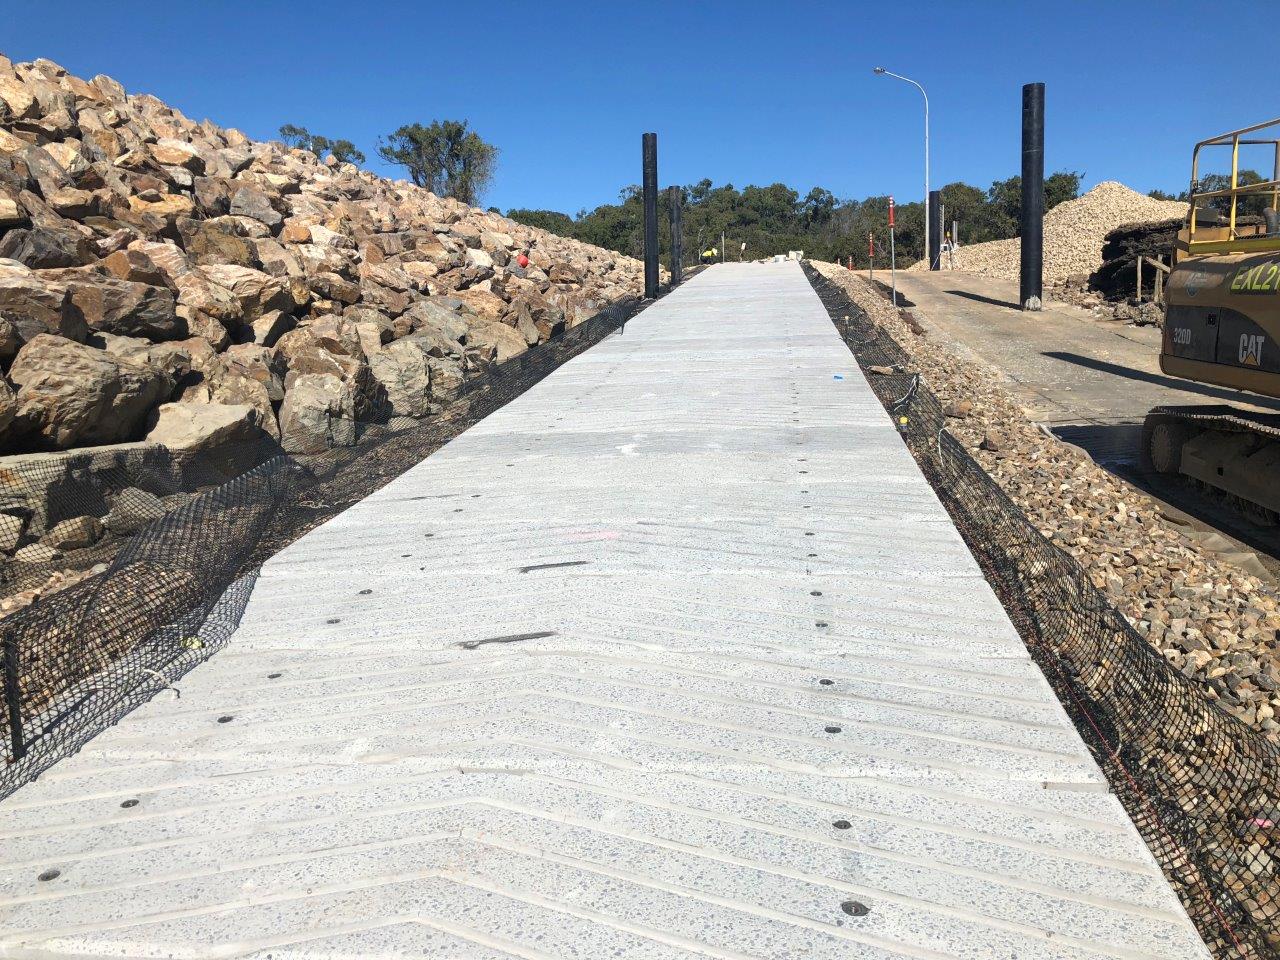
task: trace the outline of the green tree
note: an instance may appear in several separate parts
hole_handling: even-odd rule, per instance
[[[1261,216],[1262,212],[1269,204],[1269,196],[1259,193],[1238,198],[1237,207],[1237,216],[1247,215]],[[1201,176],[1196,190],[1197,194],[1229,189],[1231,185],[1231,178],[1229,173],[1216,174],[1212,173]],[[1212,198],[1196,205],[1201,209],[1205,206],[1211,207],[1225,216],[1230,216],[1231,197]],[[1241,169],[1237,175],[1237,185],[1244,186],[1264,182],[1265,178],[1253,169]],[[1186,200],[1188,195],[1184,194],[1178,198]]]
[[[310,149],[314,136],[304,127],[286,123],[279,128],[279,135],[281,139],[288,147],[298,149]]]
[[[291,124],[284,124],[279,129],[279,136],[287,146],[307,150],[321,157],[327,153],[332,154],[339,162],[361,164],[365,162],[366,156],[350,141],[345,139],[331,140],[324,136],[310,133],[307,128]]]
[[[815,186],[803,200],[803,212],[805,223],[810,229],[821,226],[830,220],[837,203],[836,199],[831,192],[823,188]]]
[[[563,236],[574,236],[574,220],[566,214],[557,211],[525,209],[508,209],[506,213],[507,218],[526,225]]]
[[[358,165],[364,163],[366,159],[365,155],[346,139],[327,141],[328,151],[340,162],[350,162]]]
[[[405,167],[413,183],[438,195],[449,197],[474,205],[490,184],[495,170],[499,150],[468,129],[466,121],[434,121],[429,127],[418,123],[401,126],[384,141],[379,142],[378,153],[386,162]]]
[[[1005,238],[1017,236],[1020,224],[1021,204],[1021,175],[1016,175],[993,183],[988,191],[988,201],[991,206],[992,227],[998,235]],[[1045,210],[1049,210],[1061,203],[1078,197],[1083,173],[1072,171],[1058,171],[1046,178],[1044,184]]]
[[[955,182],[941,187],[941,201],[945,209],[944,233],[950,234],[953,223],[959,223],[959,238],[963,244],[974,244],[1008,236],[1004,231],[1005,220],[996,215],[988,201],[986,193],[978,188],[962,182]]]
[[[1052,209],[1061,203],[1070,200],[1075,199],[1079,196],[1081,183],[1084,173],[1072,171],[1059,171],[1050,175],[1045,181],[1046,210]]]

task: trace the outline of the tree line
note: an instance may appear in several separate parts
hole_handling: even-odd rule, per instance
[[[851,256],[856,266],[866,266],[869,256],[868,236],[874,234],[878,263],[888,263],[888,195],[874,196],[859,200],[839,200],[826,188],[815,187],[804,195],[782,183],[738,189],[731,184],[719,186],[708,179],[678,189],[683,206],[682,229],[686,262],[694,262],[705,249],[719,246],[724,235],[727,259],[755,259],[801,248],[814,258],[844,261]],[[634,185],[622,189],[618,202],[579,212],[576,216],[549,210],[511,209],[505,215],[514,220],[639,258],[643,252],[643,210],[641,189]],[[959,221],[958,237],[963,245],[1018,236],[1021,178],[1015,175],[983,189],[959,181],[940,189],[947,225]],[[923,258],[925,208],[921,202],[896,205],[895,244],[903,264]],[[1059,170],[1044,181],[1046,210],[1078,196],[1083,173]],[[659,232],[662,249],[671,249],[666,192],[660,198]]]
[[[727,259],[756,259],[800,248],[818,258],[868,264],[869,236],[874,236],[878,263],[888,263],[888,196],[841,200],[825,188],[815,187],[803,195],[783,183],[739,188],[707,179],[677,189],[683,208],[683,246],[687,262],[695,262],[704,250],[720,246],[723,235]],[[382,160],[404,168],[413,184],[475,206],[493,179],[499,150],[468,128],[467,121],[441,120],[403,125],[378,142],[377,153]],[[632,185],[621,189],[618,202],[571,215],[553,210],[509,209],[505,215],[516,221],[635,257],[643,254],[643,207],[640,186]],[[957,181],[941,188],[947,232],[958,222],[958,238],[963,245],[1018,236],[1021,180],[1015,175],[982,188]],[[366,157],[348,140],[330,138],[287,123],[278,130],[284,143],[344,162],[363,163]],[[895,247],[903,264],[923,258],[925,204],[913,201],[896,207]],[[1045,180],[1045,209],[1078,196],[1082,173],[1059,170]],[[665,251],[671,250],[670,225],[665,214],[659,217],[660,244]],[[665,190],[661,201],[664,210],[669,201]]]

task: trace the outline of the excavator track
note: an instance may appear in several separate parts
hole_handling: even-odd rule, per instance
[[[1224,405],[1203,406],[1164,406],[1153,408],[1144,421],[1141,451],[1143,467],[1162,473],[1183,475],[1202,482],[1261,509],[1269,521],[1276,522],[1280,517],[1280,415],[1254,412]]]

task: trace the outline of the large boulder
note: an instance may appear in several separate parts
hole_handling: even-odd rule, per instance
[[[431,369],[427,353],[422,348],[421,343],[412,337],[392,342],[367,352],[367,360],[373,376],[385,391],[386,401],[392,414],[419,418],[425,417],[431,410]]]
[[[189,220],[183,221],[178,225],[183,237],[183,248],[189,258],[196,263],[208,265],[230,263],[246,266],[257,266],[254,248],[249,238],[244,236],[237,223],[230,217],[220,217],[201,221]]]
[[[328,271],[323,271],[309,278],[310,288],[317,294],[325,299],[344,304],[355,304],[361,299],[361,289],[359,285],[346,279],[336,272]]]
[[[0,315],[0,360],[7,364],[21,346],[22,340],[17,327],[12,321]]]
[[[177,313],[186,320],[190,332],[210,342],[216,350],[224,349],[231,341],[231,331],[241,329],[242,307],[239,298],[230,290],[210,278],[202,267],[191,267],[186,272],[176,276],[176,285],[178,290]]]
[[[512,327],[499,322],[491,322],[477,325],[471,328],[468,334],[468,344],[491,347],[496,350],[496,361],[501,362],[515,358],[528,351],[529,345],[525,337]]]
[[[537,294],[529,294],[520,297],[513,302],[503,321],[511,323],[514,316],[516,322],[512,324],[529,338],[528,327],[532,327],[536,336],[535,342],[545,342],[560,334],[565,326],[565,312],[560,307]]]
[[[429,356],[437,358],[452,357],[461,357],[464,350],[463,346],[457,341],[451,339],[432,326],[424,326],[402,339],[413,341],[418,348]]]
[[[457,397],[465,383],[464,365],[462,359],[452,357],[438,358],[429,355],[427,360],[431,373],[431,388],[434,412],[435,406],[447,404]]]
[[[518,301],[503,315],[502,322],[516,330],[530,347],[540,342],[541,338],[540,332],[525,301]]]
[[[454,296],[463,302],[465,308],[476,315],[481,322],[489,322],[501,319],[508,309],[508,305],[505,301],[490,290],[478,288],[455,291]]]
[[[10,383],[0,376],[0,445],[4,438],[8,436],[18,412],[18,403],[15,391]]]
[[[187,142],[171,138],[162,138],[150,146],[150,153],[153,160],[163,166],[179,166],[197,174],[203,173],[205,169],[205,160],[195,146]]]
[[[349,382],[329,374],[303,374],[292,381],[280,410],[281,445],[286,452],[296,454],[315,454],[334,447],[353,445],[357,440],[356,398]]]
[[[272,349],[259,344],[247,343],[230,346],[221,357],[230,372],[247,377],[261,384],[271,402],[277,402],[283,399],[285,394],[284,383],[288,371],[285,358]]]
[[[193,265],[183,250],[173,243],[142,240],[134,240],[128,246],[128,252],[138,251],[165,276],[170,286],[176,286],[178,279],[193,270]],[[122,275],[112,264],[111,257],[107,257],[101,265],[125,279],[137,280],[150,283],[155,282],[139,275]]]
[[[294,329],[297,325],[297,321],[294,316],[278,309],[272,309],[261,314],[256,318],[249,322],[249,336],[253,343],[268,347],[272,346],[286,333]]]
[[[75,188],[65,188],[58,191],[47,199],[50,207],[63,217],[78,220],[82,220],[94,214],[98,204],[98,197],[89,191]]]
[[[461,343],[465,338],[469,329],[468,315],[464,315],[465,304],[457,298],[442,296],[435,296],[418,300],[402,315],[402,319],[409,319],[413,330],[432,329],[448,340]]]
[[[166,511],[163,501],[154,494],[136,487],[126,487],[114,496],[109,510],[102,520],[103,526],[114,535],[121,536],[132,534],[164,516]]]
[[[174,383],[161,371],[58,336],[39,334],[24,345],[13,362],[8,375],[17,388],[18,410],[13,424],[17,432],[31,438],[36,445],[58,449],[118,442],[137,438],[150,410],[170,392]]]
[[[233,195],[230,202],[230,211],[232,215],[248,217],[270,228],[277,228],[283,221],[283,216],[272,206],[270,197],[266,194],[250,187],[241,187]]]
[[[239,302],[241,318],[251,323],[268,311],[289,309],[294,305],[285,280],[255,269],[235,264],[216,264],[204,267],[203,272],[213,281],[234,294]]]
[[[258,408],[245,404],[203,404],[167,403],[160,406],[151,416],[151,426],[145,438],[148,442],[157,443],[170,449],[186,451],[209,450],[235,443],[254,443],[262,440],[265,436],[262,427],[263,414]]]
[[[96,259],[90,240],[76,230],[52,225],[34,225],[27,229],[10,230],[0,238],[0,257],[17,261],[29,267],[38,269],[72,267],[88,264]]]
[[[123,336],[143,337],[156,341],[185,339],[189,334],[187,322],[176,314],[175,297],[170,289],[92,272],[78,272],[73,276],[66,276],[65,283],[71,304],[91,330]]]
[[[103,349],[110,354],[131,362],[152,367],[167,375],[175,383],[181,383],[191,372],[193,361],[191,341],[169,341],[154,343],[144,338],[120,336],[104,333],[94,333],[86,340],[89,345]]]
[[[0,227],[7,229],[29,222],[26,211],[20,206],[15,198],[0,192]]]
[[[351,385],[356,416],[361,421],[381,414],[386,408],[385,392],[371,371],[365,349],[368,336],[362,337],[358,324],[351,323],[343,317],[329,315],[316,320],[281,337],[276,346],[276,353],[284,357],[288,367],[286,388],[291,389],[293,380],[302,375],[331,375]],[[378,335],[373,342],[381,341]]]
[[[281,396],[280,389],[272,383],[272,371],[263,372],[253,369],[252,361],[229,350],[226,354],[193,352],[191,373],[181,384],[177,398],[178,402],[188,405],[241,405],[253,407],[259,413],[258,424],[263,431],[273,436],[278,435],[273,402]]]
[[[180,218],[189,217],[194,211],[194,203],[191,198],[183,194],[163,193],[156,190],[148,190],[129,198],[129,206],[133,213],[141,217],[152,218],[161,226],[174,223]]]
[[[61,189],[75,185],[67,173],[51,153],[36,146],[29,146],[17,152],[17,157],[26,167],[31,181],[33,181],[41,196],[46,198]]]
[[[242,317],[242,308],[239,298],[230,290],[212,278],[204,267],[195,267],[177,277],[178,304],[200,312],[228,325],[237,324]]]
[[[102,522],[93,516],[84,515],[64,520],[53,527],[39,540],[42,545],[58,550],[73,550],[91,546],[101,539],[105,531]]]
[[[7,122],[31,119],[40,116],[40,106],[30,89],[17,76],[7,73],[0,74],[0,116]]]
[[[82,341],[87,337],[89,331],[82,315],[71,307],[65,286],[42,276],[22,264],[10,261],[0,261],[0,314],[13,324],[21,340],[26,341],[42,333],[54,334],[67,339]]]
[[[118,279],[147,284],[160,287],[173,287],[174,283],[167,272],[152,255],[140,248],[128,248],[114,251],[100,261],[99,266]]]

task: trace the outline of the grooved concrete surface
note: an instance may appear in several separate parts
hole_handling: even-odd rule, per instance
[[[377,494],[305,537],[267,565],[232,644],[180,683],[0,806],[0,956],[587,958],[1200,958],[1208,955],[795,264],[714,267]]]

